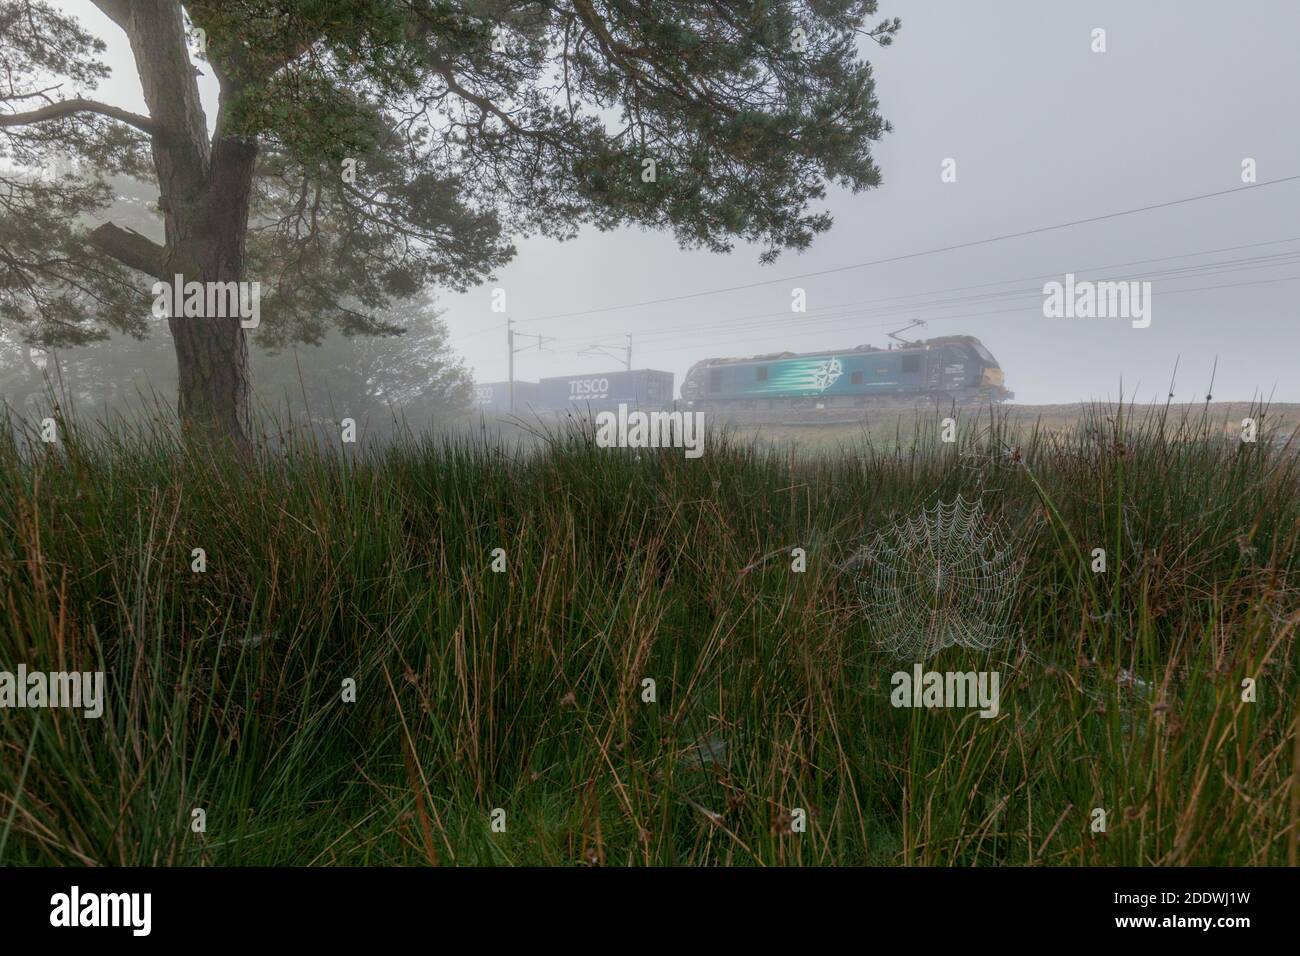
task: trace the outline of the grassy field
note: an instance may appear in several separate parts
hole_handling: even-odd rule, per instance
[[[860,423],[805,426],[760,425],[736,427],[737,435],[746,438],[754,437],[818,454],[836,452],[846,445],[872,444],[889,446],[904,443],[917,433],[918,428],[930,429],[937,415],[929,408],[869,412]],[[1050,405],[1002,405],[996,414],[1003,437],[1010,441],[1026,440],[1036,431],[1045,436],[1069,437],[1081,423],[1090,423],[1097,417],[1098,405],[1077,403]],[[1235,440],[1240,436],[1242,419],[1257,412],[1260,406],[1242,402],[1212,402],[1201,405],[1173,404],[1159,410],[1171,421],[1184,421],[1194,419],[1210,432],[1217,432]],[[1300,404],[1270,404],[1268,416],[1274,438],[1283,442],[1300,427]],[[940,415],[953,414],[958,422],[988,417],[989,411],[987,406],[944,411]]]
[[[818,455],[744,433],[711,434],[703,458],[688,461],[680,450],[606,451],[575,430],[504,443],[485,434],[410,440],[364,453],[304,446],[251,459],[185,447],[157,431],[69,434],[52,446],[12,424],[0,437],[0,669],[105,671],[107,702],[100,720],[62,709],[0,709],[0,864],[883,865],[1294,864],[1300,827],[1300,741],[1295,627],[1300,620],[1300,463],[1282,438],[1295,417],[1263,412],[1260,441],[1242,444],[1208,409],[1091,407],[1060,423],[991,413],[963,415],[956,443],[941,443],[937,421],[921,418],[878,433],[834,435]],[[874,531],[960,493],[1005,528],[1025,566],[1007,639],[989,652],[946,648],[926,668],[1000,672],[1001,713],[892,707],[891,675],[914,664],[885,654],[860,603],[854,557]],[[807,549],[807,571],[792,572],[791,548]],[[1107,571],[1091,571],[1092,549],[1107,549]],[[193,548],[205,549],[206,571],[193,571]]]

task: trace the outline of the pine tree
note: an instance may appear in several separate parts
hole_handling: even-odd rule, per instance
[[[881,181],[869,148],[888,128],[878,110],[870,65],[857,54],[860,36],[887,45],[900,25],[896,19],[865,29],[876,0],[770,0],[745,4],[696,0],[482,0],[92,0],[130,42],[148,113],[138,114],[92,98],[105,75],[102,39],[41,0],[0,0],[0,59],[9,82],[0,88],[0,321],[20,325],[24,342],[48,345],[90,341],[111,328],[130,333],[147,320],[153,281],[260,282],[264,338],[271,346],[318,339],[328,327],[361,336],[391,329],[383,310],[429,286],[463,290],[484,280],[515,254],[507,236],[529,232],[569,238],[584,224],[607,230],[627,223],[672,231],[683,245],[726,251],[737,240],[759,243],[768,262],[783,249],[806,247],[832,220],[814,207],[831,181],[858,191]],[[250,423],[249,343],[237,317],[167,317],[178,368],[179,412],[196,431],[247,442]],[[88,230],[78,224],[110,203],[112,175],[144,176],[156,184],[163,228],[158,239],[107,220]],[[220,95],[212,132],[200,103],[198,74],[213,73]]]

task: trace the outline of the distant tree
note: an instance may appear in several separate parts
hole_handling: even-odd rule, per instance
[[[272,410],[283,408],[296,415],[308,413],[317,420],[333,416],[375,421],[399,418],[412,427],[426,427],[451,420],[469,409],[473,391],[472,375],[450,348],[447,329],[427,295],[400,303],[382,314],[383,321],[406,329],[401,335],[352,337],[330,330],[318,345],[283,349],[274,352],[254,351],[252,364],[259,394]]]
[[[20,340],[0,328],[0,401],[11,408],[21,410],[29,408],[37,402],[44,388],[46,363],[42,350]]]
[[[123,323],[106,323],[82,336],[82,330],[57,327],[48,335],[38,324],[0,323],[0,399],[11,407],[30,410],[43,406],[51,394],[65,413],[94,414],[110,410],[126,411],[125,404],[134,398],[158,392],[161,399],[175,403],[175,356],[160,334],[166,336],[165,324],[153,319],[147,309],[123,317]],[[150,237],[163,234],[154,203],[157,190],[122,174],[105,178],[109,196],[108,215],[116,223]],[[55,157],[55,165],[42,176],[20,173],[26,182],[75,174],[75,165],[65,157]],[[86,213],[74,223],[74,230],[93,227],[93,215]],[[49,295],[57,290],[45,284],[38,287],[41,294]],[[0,307],[6,292],[0,281]],[[6,268],[0,259],[0,276]]]
[[[870,66],[857,55],[860,34],[886,45],[900,25],[897,19],[863,30],[876,0],[774,0],[744,4],[721,0],[483,0],[92,0],[129,39],[148,112],[140,115],[89,96],[106,73],[100,39],[41,0],[0,0],[0,319],[23,325],[26,341],[51,344],[89,341],[109,329],[140,330],[153,280],[261,281],[268,345],[319,340],[330,326],[357,336],[392,330],[381,311],[430,285],[462,290],[486,278],[515,253],[502,230],[569,237],[585,222],[604,229],[631,223],[672,230],[682,244],[725,251],[736,238],[763,244],[765,262],[784,248],[802,248],[832,223],[828,213],[810,210],[831,179],[857,191],[880,183],[868,146],[889,128],[878,112]],[[247,441],[250,409],[248,343],[237,317],[170,318],[182,418],[210,433]],[[165,230],[159,241],[110,221],[85,232],[75,223],[112,199],[105,175],[152,175]],[[221,91],[212,133],[200,104],[197,76],[206,64]],[[75,172],[36,179],[13,171],[49,169],[61,152],[77,156]]]
[[[450,348],[448,331],[427,294],[398,302],[380,315],[384,322],[405,330],[399,334],[359,337],[329,329],[319,342],[270,350],[253,340],[249,359],[259,398],[254,408],[275,419],[267,425],[299,425],[309,418],[319,424],[346,416],[369,423],[369,437],[387,432],[392,422],[399,420],[414,428],[435,427],[454,420],[469,409],[474,384],[470,372]],[[0,398],[11,407],[32,413],[52,397],[65,414],[82,419],[119,415],[132,418],[175,403],[174,361],[161,320],[150,320],[150,328],[138,338],[116,331],[94,343],[43,349],[17,340],[10,330],[0,328]]]

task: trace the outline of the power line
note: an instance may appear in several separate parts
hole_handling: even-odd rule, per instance
[[[1170,290],[1161,293],[1162,297],[1177,294],[1287,282],[1300,281],[1300,275],[1288,277],[1213,285],[1186,289]],[[988,311],[960,314],[927,319],[926,324],[978,317],[1013,314],[1019,312],[1042,311],[1040,306],[994,309]],[[735,342],[735,335],[709,341],[695,342],[679,346],[656,348],[652,350],[655,354],[673,352]],[[835,328],[821,328],[804,331],[792,330],[765,336],[748,341],[768,341],[776,339],[787,340],[809,334],[835,332]],[[888,321],[864,326],[854,322],[855,328],[883,328],[895,325],[900,320],[896,317]],[[837,317],[840,321],[854,316]]]
[[[507,328],[508,322],[500,324],[486,327],[463,334],[458,338],[461,340],[489,333],[503,330]]]
[[[1012,239],[1025,237],[1085,224],[1093,223],[1222,196],[1300,180],[1300,173],[1276,179],[1118,211],[1020,231],[832,268],[714,289],[610,306],[540,316],[517,321],[524,322],[536,322],[623,310],[686,300],[844,272],[876,265],[893,263]]]
[[[1300,241],[1300,235],[1287,238],[1251,243],[1158,257],[1084,267],[1079,267],[1034,275],[962,286],[908,293],[828,306],[824,309],[847,308],[902,299],[974,290],[1015,283],[1054,278],[1067,271],[1078,273],[1090,273],[1183,258],[1188,258]],[[680,330],[717,327],[754,318],[763,318],[790,314],[783,310],[778,312],[768,312],[753,316],[727,320],[717,323],[691,323],[680,326],[656,329],[644,334],[658,335]],[[1206,263],[1207,267],[1222,263]]]
[[[823,316],[809,320],[800,316],[798,321],[801,328],[824,321],[877,314],[901,315],[918,310],[953,307],[969,303],[1042,294],[1038,288],[1008,290],[886,307],[867,308],[871,303],[970,289],[1059,276],[1059,272],[931,292],[924,292],[836,305],[808,314]],[[1290,252],[1267,256],[1258,256],[1190,265],[1173,269],[1114,277],[1123,279],[1142,278],[1184,278],[1194,275],[1210,275],[1264,268],[1273,268],[1291,264],[1300,252]],[[642,341],[676,336],[681,329],[705,331],[732,331],[737,333],[771,325],[789,325],[793,316],[789,311],[775,311],[713,323],[701,323],[641,333]],[[1138,260],[1131,263],[1120,263],[1067,271],[1083,273],[1160,260]]]
[[[579,357],[590,357],[603,356],[616,359],[624,364],[626,370],[631,371],[632,367],[632,341],[633,337],[630,332],[626,337],[626,344],[623,348],[624,354],[621,358],[610,352],[608,348],[596,343],[575,353]]]
[[[990,287],[1059,276],[1059,271],[938,290],[929,290],[829,306],[799,318],[798,326],[782,333],[785,338],[849,328],[873,329],[893,325],[913,314],[979,302],[1041,295],[1039,288],[1011,289],[991,293],[884,307],[866,308],[872,304]],[[637,334],[642,341],[658,342],[664,338],[679,338],[678,329],[686,329],[730,335],[727,339],[708,338],[678,347],[654,349],[671,352],[732,341],[737,334],[778,327],[785,329],[791,325],[791,312],[777,311],[730,319],[717,323],[698,323]],[[1186,265],[1170,269],[1114,277],[1118,279],[1137,278],[1186,278],[1196,275],[1216,275],[1292,264],[1300,252],[1286,252],[1265,256],[1253,256]],[[1300,240],[1300,236],[1259,242],[1066,270],[1084,273],[1276,245]],[[929,321],[988,316],[1019,309],[1005,308],[951,316],[927,316]],[[562,345],[569,342],[592,342],[585,336],[573,336],[550,341]],[[870,316],[878,317],[893,316],[884,322],[865,325],[856,320]],[[1195,290],[1168,290],[1162,294]]]

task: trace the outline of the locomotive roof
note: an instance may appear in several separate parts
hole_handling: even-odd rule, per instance
[[[965,335],[950,335],[923,340],[912,341],[895,347],[883,347],[866,344],[847,349],[827,349],[798,353],[789,351],[741,357],[718,357],[701,360],[693,365],[692,369],[702,366],[725,364],[735,364],[836,354],[884,352],[890,353],[913,352],[949,344],[958,344],[962,345],[981,344],[976,337]]]

